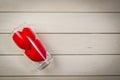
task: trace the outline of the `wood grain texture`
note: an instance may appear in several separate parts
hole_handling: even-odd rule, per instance
[[[120,77],[0,77],[0,80],[120,80]]]
[[[21,26],[21,24],[27,23],[30,24],[26,26],[30,26],[38,33],[120,33],[120,13],[0,13],[0,33],[11,33],[16,27]]]
[[[106,0],[34,0],[36,1],[32,0],[0,0],[0,11],[21,11],[25,12],[29,11],[30,12],[35,12],[33,11],[38,12],[120,12],[120,4],[119,6],[120,1],[118,0],[108,0],[110,1]]]
[[[120,34],[37,34],[45,47],[49,53],[54,54],[83,54],[83,55],[86,54],[120,54]],[[1,44],[0,50],[0,54],[23,54],[23,50],[19,48],[18,47],[13,41],[12,39],[12,35],[8,34],[0,34],[0,46]]]
[[[116,55],[113,56],[109,55],[90,55],[92,56],[86,55],[81,56],[75,55],[67,56],[53,56],[54,60],[53,61],[48,67],[41,71],[40,71],[36,68],[38,67],[29,62],[27,58],[23,56],[0,56],[0,75],[3,76],[7,76],[5,75],[12,76],[17,76],[21,75],[25,76],[34,75],[120,75],[120,56]]]
[[[120,23],[120,0],[63,0],[0,0],[0,80],[57,80],[108,80],[120,80]],[[52,54],[54,59],[52,63],[45,69],[41,71],[39,71],[38,67],[29,61],[23,54],[23,50],[20,49],[13,43],[11,35],[12,31],[19,26],[30,26],[39,35],[40,39],[48,51]]]

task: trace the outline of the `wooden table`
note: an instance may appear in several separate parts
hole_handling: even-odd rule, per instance
[[[0,80],[108,80],[120,80],[120,0],[0,0]],[[12,40],[11,35],[12,31],[17,27],[22,25],[26,24],[34,29],[39,36],[46,49],[52,54],[54,59],[52,63],[45,69],[41,71],[35,69],[34,65],[31,64],[28,60],[23,54],[24,52],[17,47]]]

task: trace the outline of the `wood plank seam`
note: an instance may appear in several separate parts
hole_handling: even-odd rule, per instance
[[[103,12],[105,11],[100,12],[90,11],[81,11],[83,12],[77,11],[72,11],[74,12],[70,11],[65,11],[57,12],[53,11],[55,12],[51,11],[0,11],[0,13],[120,13],[120,11],[110,12],[111,11],[107,11]]]
[[[119,56],[120,54],[56,54],[52,54],[52,56],[70,56],[68,55],[73,56],[75,55],[76,57],[76,55],[81,56],[88,56],[89,55],[89,56],[102,55],[107,55],[105,56],[110,55],[116,56],[117,55]],[[0,54],[0,56],[24,56],[24,54]]]
[[[0,77],[120,77],[120,75],[3,75],[1,76]]]
[[[69,32],[63,33],[65,32],[58,32],[60,33],[56,32],[49,32],[51,33],[45,32],[38,32],[35,34],[120,34],[119,32],[105,32],[107,33],[103,32],[99,33],[100,32],[76,32],[78,33]],[[9,32],[0,32],[0,34],[12,34]]]

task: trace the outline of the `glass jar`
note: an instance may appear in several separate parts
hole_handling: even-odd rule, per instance
[[[43,44],[40,40],[40,38],[37,34],[33,33],[36,31],[33,31],[32,27],[26,26],[28,27],[24,26],[19,26],[21,27],[16,27],[12,33],[12,38],[13,40],[19,48],[20,48],[24,51],[24,55],[29,58],[29,61],[34,65],[40,70],[41,70],[48,66],[53,59],[50,53],[45,49]]]

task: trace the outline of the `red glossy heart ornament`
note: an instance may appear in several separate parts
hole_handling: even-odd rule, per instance
[[[34,33],[30,28],[26,27],[25,29],[24,27],[22,31],[20,31],[22,32],[18,31],[13,34],[13,39],[16,44],[21,48],[25,50],[25,54],[33,61],[40,62],[40,61],[44,61],[46,58],[46,51],[41,42],[39,41],[41,40],[36,39],[36,37]]]
[[[27,28],[23,28],[22,33],[22,34],[25,40],[26,38],[28,41],[28,38],[26,37],[32,38],[30,39],[35,40],[35,35],[31,29],[26,27]]]
[[[39,40],[34,40],[36,41],[30,42],[32,43],[31,48],[30,50],[25,50],[26,55],[32,60],[35,61],[44,61],[46,58],[46,52]]]
[[[14,41],[18,46],[19,47],[23,49],[30,49],[30,43],[26,40],[24,38],[21,32],[19,31],[18,31],[13,34],[13,39]]]

